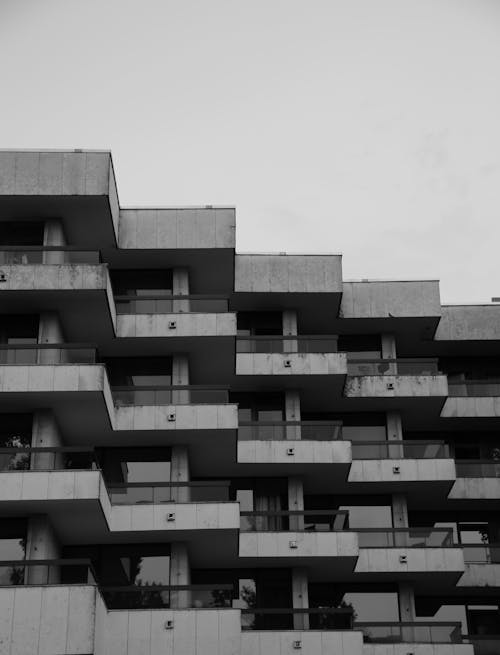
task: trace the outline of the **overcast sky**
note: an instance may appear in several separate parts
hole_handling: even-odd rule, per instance
[[[0,0],[0,147],[27,148],[95,148],[112,150],[121,206],[235,205],[237,209],[237,251],[342,252],[344,278],[441,279],[441,302],[487,302],[500,292],[500,0]]]

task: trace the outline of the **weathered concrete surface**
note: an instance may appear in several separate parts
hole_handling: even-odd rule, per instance
[[[323,631],[319,630],[303,631],[298,630],[288,631],[269,630],[263,631],[251,630],[241,632],[241,655],[291,655],[298,652],[307,655],[364,655],[362,633],[358,631]],[[298,641],[301,643],[301,650],[295,649],[293,644]],[[379,655],[386,655],[386,651],[382,651]]]
[[[237,429],[238,424],[237,405],[233,404],[207,405],[187,405],[153,406],[129,406],[115,407],[114,430],[185,430],[202,429],[206,430],[219,429]],[[176,417],[172,420],[168,420],[171,415]]]
[[[107,290],[111,287],[107,265],[103,264],[98,265],[80,264],[15,264],[13,265],[2,265],[1,269],[6,277],[6,282],[0,282],[0,290],[16,291],[35,290],[87,290],[102,289]]]
[[[341,255],[235,255],[235,292],[304,293],[342,293]]]
[[[74,470],[63,470],[61,471],[10,471],[0,473],[0,486],[2,493],[0,500],[0,505],[5,502],[55,500],[82,500],[93,499],[98,500],[102,494],[101,485],[105,486],[99,471]]]
[[[266,532],[240,532],[239,547],[239,557],[286,558],[317,557],[350,557],[355,558],[359,553],[357,533],[353,532]],[[296,542],[298,548],[290,548],[290,541]]]
[[[500,304],[493,304],[489,305],[451,305],[442,307],[442,317],[436,332],[435,340],[451,340],[455,341],[468,340],[500,340]]]
[[[96,587],[89,585],[74,585],[68,586],[57,585],[51,586],[0,587],[0,652],[4,655],[27,655],[84,654],[94,652],[94,634],[96,599]]]
[[[93,365],[62,364],[58,365],[0,365],[0,392],[41,392],[52,391],[56,392],[97,391],[104,391],[109,388],[104,365]]]
[[[96,655],[138,655],[152,654],[171,655],[240,655],[241,641],[240,612],[234,609],[152,610],[114,610],[107,613],[105,609],[98,614],[96,625],[96,637],[94,650],[88,649]],[[172,622],[172,629],[165,629],[168,621]]]
[[[365,281],[360,282],[344,282],[341,309],[341,317],[346,318],[386,318],[390,316],[395,317],[418,317],[441,316],[441,310],[438,281]]]
[[[169,503],[138,505],[113,505],[111,509],[110,526],[111,531],[115,532],[126,531],[153,531],[206,530],[223,529],[240,530],[239,503],[222,502],[182,503]],[[175,520],[167,521],[167,515],[173,513]]]
[[[477,499],[500,500],[500,478],[485,477],[483,478],[457,478],[453,485],[448,497],[451,500],[475,500]]]
[[[463,572],[465,568],[463,553],[461,548],[436,548],[432,547],[418,548],[393,547],[395,548],[360,548],[355,570],[358,573],[408,573],[431,572]],[[406,556],[406,562],[400,562],[400,555]]]
[[[119,247],[135,249],[195,249],[218,248],[235,249],[235,211],[233,208],[159,209],[152,209],[124,209],[120,210]]]
[[[332,441],[290,440],[280,441],[246,440],[237,442],[237,462],[241,464],[257,463],[268,464],[349,464],[352,460],[351,442],[345,441]],[[294,452],[292,456],[287,453],[291,447]]]
[[[467,563],[465,566],[465,571],[456,585],[460,587],[500,587],[500,564],[486,563]]]
[[[362,655],[408,655],[412,653],[415,655],[474,655],[474,649],[472,645],[466,644],[439,644],[418,643],[410,642],[412,643],[388,644],[364,644],[362,648]]]
[[[419,482],[452,481],[456,479],[455,463],[453,459],[438,458],[434,459],[403,459],[358,460],[353,460],[349,473],[348,482],[369,482],[378,483],[382,481],[387,482]],[[399,467],[399,473],[394,473],[394,467]]]
[[[180,337],[203,336],[236,336],[236,313],[173,313],[171,314],[120,314],[117,318],[117,337]],[[168,327],[171,322],[175,322],[175,328]]]
[[[345,353],[236,353],[236,375],[279,375],[283,376],[306,375],[347,375],[347,358]],[[286,366],[287,361],[290,365]]]
[[[492,417],[500,417],[500,397],[492,397],[451,397],[447,398],[441,412],[441,417],[446,418],[457,418]]]
[[[448,393],[447,377],[443,375],[432,376],[428,375],[368,375],[366,376],[349,376],[346,381],[344,392],[344,396],[354,398],[387,397],[446,397]]]

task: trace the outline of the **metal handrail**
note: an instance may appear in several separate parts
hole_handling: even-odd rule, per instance
[[[80,349],[97,350],[97,344],[89,343],[34,343],[32,344],[0,344],[0,350],[24,350],[61,349],[70,349],[75,350]]]
[[[114,301],[128,301],[151,300],[229,300],[229,295],[215,295],[209,294],[207,295],[197,294],[179,295],[114,295]]]
[[[126,386],[111,386],[111,392],[119,391],[117,392],[125,391],[129,392],[136,391],[145,391],[168,390],[176,391],[183,390],[195,390],[229,391],[230,387],[222,385],[143,385],[130,385]]]
[[[118,483],[106,482],[107,486],[111,489],[120,488],[140,488],[163,487],[169,488],[186,487],[217,487],[226,488],[231,485],[231,480],[222,480],[220,481],[208,482],[204,481],[182,482],[152,482]]]
[[[290,340],[295,341],[306,340],[338,340],[338,335],[309,335],[300,334],[296,335],[237,335],[236,340],[253,340],[257,341],[261,340],[266,341],[274,340],[279,341]]]
[[[241,613],[244,614],[330,614],[349,615],[353,614],[353,609],[347,608],[241,608]]]
[[[447,445],[445,441],[441,440],[385,440],[369,441],[371,440],[363,441],[354,440],[350,442],[354,445],[352,446],[359,445],[422,445]]]
[[[299,427],[304,426],[323,427],[339,427],[343,426],[342,421],[271,421],[239,421],[239,427],[259,427],[288,426]]]
[[[0,454],[8,454],[18,452],[24,453],[39,452],[80,452],[84,453],[89,452],[95,452],[95,448],[86,446],[80,447],[76,446],[64,447],[34,447],[29,446],[25,447],[4,447],[0,448]]]
[[[348,358],[348,363],[375,363],[380,364],[389,363],[438,363],[439,359],[437,358],[365,358],[360,359],[356,358]]]
[[[8,566],[17,565],[21,566],[54,565],[87,565],[91,567],[93,562],[88,558],[76,558],[74,559],[71,558],[67,559],[46,559],[24,560],[0,560],[0,566]]]
[[[101,253],[99,249],[91,249],[83,248],[76,246],[48,246],[42,245],[38,246],[20,245],[4,245],[0,244],[0,251],[29,251],[33,252],[44,251],[48,252],[55,251],[65,251],[97,253]]]
[[[235,586],[231,584],[209,585],[211,584],[201,584],[197,585],[133,585],[113,586],[99,585],[99,590],[104,591],[131,592],[156,591],[215,591],[235,591]]]
[[[292,511],[283,510],[281,511],[240,511],[240,516],[291,516],[316,515],[324,516],[341,515],[348,516],[349,512],[346,510],[290,510]]]

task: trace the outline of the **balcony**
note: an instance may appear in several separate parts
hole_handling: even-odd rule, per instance
[[[340,395],[347,370],[345,353],[337,353],[337,336],[316,335],[312,336],[277,336],[236,337],[236,371],[235,388],[246,388],[250,378],[253,390],[258,384],[258,390],[272,388],[278,384],[283,388],[300,388],[303,395],[303,401],[309,405],[322,407],[330,400],[332,395]],[[317,383],[321,379],[321,386]]]
[[[463,550],[465,563],[465,571],[458,583],[458,587],[473,589],[481,588],[484,593],[491,594],[496,594],[500,583],[500,544],[494,543],[485,543],[483,544],[460,544]]]
[[[500,635],[490,634],[492,635],[464,635],[464,641],[470,644],[474,655],[498,655],[500,652]]]
[[[114,337],[116,319],[115,308],[107,266],[101,263],[100,252],[83,250],[73,247],[14,246],[10,247],[0,245],[0,296],[3,313],[27,313],[40,314],[48,308],[58,314],[60,320],[72,338],[98,341]]]
[[[363,634],[363,640],[365,644],[463,644],[460,622],[396,622],[378,623],[356,622],[353,625],[354,630],[361,630]],[[473,655],[473,651],[466,647],[458,650],[443,649],[443,653]],[[433,653],[438,654],[442,652],[438,647]],[[373,651],[363,649],[363,653]],[[388,652],[375,650],[374,652]]]
[[[358,543],[356,534],[345,530],[347,523],[348,513],[344,511],[328,510],[307,511],[240,512],[241,522],[240,528],[239,557],[244,559],[246,566],[276,566],[278,562],[284,566],[308,566],[311,572],[334,575],[347,570],[352,571],[358,555]]]
[[[359,548],[359,557],[355,569],[355,574],[367,574],[379,576],[399,574],[403,579],[406,575],[418,582],[423,575],[433,574],[426,580],[430,583],[435,583],[455,585],[465,568],[463,553],[461,548],[453,543],[453,533],[450,528],[427,528],[357,529]]]
[[[424,410],[427,414],[435,414],[438,418],[448,393],[447,378],[438,371],[437,359],[363,359],[353,358],[348,360],[347,368],[348,374],[344,390],[344,397],[348,399],[357,399],[357,407],[361,406],[368,411],[379,411],[398,410],[416,417]]]
[[[449,495],[450,500],[459,500],[463,503],[470,501],[481,500],[484,507],[497,508],[497,501],[500,496],[500,461],[492,460],[455,460],[457,478],[453,486]]]
[[[450,456],[448,446],[442,441],[422,441],[403,440],[399,441],[352,441],[352,454],[353,462],[349,472],[348,481],[364,486],[363,490],[369,494],[377,484],[377,489],[382,489],[382,485],[388,484],[388,491],[422,495],[429,494],[429,499],[438,495],[446,498],[456,477],[454,460]]]
[[[496,418],[500,417],[500,379],[496,378],[475,380],[469,379],[448,381],[449,396],[443,408],[441,416],[444,418]]]

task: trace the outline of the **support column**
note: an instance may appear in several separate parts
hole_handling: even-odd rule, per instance
[[[189,385],[189,367],[188,356],[183,354],[173,355],[172,366],[172,386],[178,386]],[[190,392],[187,390],[180,390],[172,392],[172,404],[182,404],[189,403],[190,399]]]
[[[304,511],[303,479],[299,477],[288,477],[288,505],[289,511]],[[289,518],[289,527],[291,531],[298,530],[296,531],[304,530],[304,517],[299,515],[293,516],[292,514]]]
[[[173,268],[173,296],[182,295],[189,295],[189,274],[187,268]],[[173,300],[173,313],[182,312],[190,312],[190,302],[188,299],[184,300]]]
[[[38,343],[43,344],[57,344],[64,343],[64,337],[58,314],[55,312],[41,312],[39,322]],[[38,353],[38,363],[50,365],[56,363],[63,363],[67,360],[65,352],[58,349],[40,349]]]
[[[290,391],[285,391],[285,418],[286,422],[300,422],[301,418],[300,401],[300,395],[299,391]],[[301,439],[301,429],[300,425],[294,426],[286,426],[285,434],[286,432],[286,439],[293,440],[297,440]]]
[[[416,613],[415,610],[415,605],[414,590],[412,585],[407,583],[399,583],[398,588],[398,601],[399,605],[400,621],[411,623],[415,622]],[[410,643],[415,641],[415,629],[412,627],[406,626],[402,629],[404,641],[410,642]]]
[[[45,222],[44,231],[44,246],[52,246],[57,247],[66,245],[66,240],[62,223],[60,219],[50,219]],[[64,263],[64,253],[56,251],[55,252],[47,251],[43,253],[43,263],[48,264],[56,265]]]
[[[297,314],[296,310],[284,310],[282,316],[282,326],[283,336],[295,336],[298,334],[297,319]],[[283,352],[288,353],[297,352],[298,341],[289,339],[283,342]]]
[[[190,585],[190,571],[188,551],[185,543],[181,542],[175,542],[171,544],[170,567],[170,577],[171,585]],[[191,604],[191,595],[189,591],[172,591],[170,595],[170,606],[174,609],[182,609],[189,608]]]
[[[189,471],[189,463],[188,450],[187,446],[173,446],[171,452],[171,482],[189,482],[190,478]],[[172,488],[172,499],[177,502],[190,502],[190,491],[189,487]]]
[[[60,559],[60,547],[56,536],[46,515],[37,515],[29,518],[28,522],[26,552],[26,559],[31,560]],[[39,565],[41,566],[27,567],[26,572],[26,579],[29,584],[57,584],[60,580],[60,572],[58,567],[45,565]]]
[[[405,494],[392,494],[392,510],[393,528],[408,528],[408,519],[407,500]],[[405,532],[400,533],[396,532],[394,535],[394,542],[395,546],[407,546],[407,533]]]
[[[308,576],[306,568],[292,568],[292,589],[293,609],[309,609],[308,588]],[[293,628],[296,630],[305,630],[309,629],[309,617],[307,613],[293,614]]]
[[[403,440],[402,421],[400,412],[391,411],[386,413],[386,428],[387,440],[390,441],[400,442]],[[403,447],[400,443],[388,446],[389,457],[392,459],[395,458],[401,458],[404,456]]]
[[[33,415],[32,438],[32,447],[37,448],[58,448],[62,446],[62,441],[59,429],[52,410],[37,410]],[[61,468],[63,460],[63,454],[50,452],[46,453],[40,452],[32,454],[30,468],[33,470],[51,470]]]
[[[382,356],[383,359],[396,359],[397,355],[396,346],[396,340],[394,334],[381,334]],[[393,374],[397,374],[397,364],[394,362],[389,365],[388,373]]]

